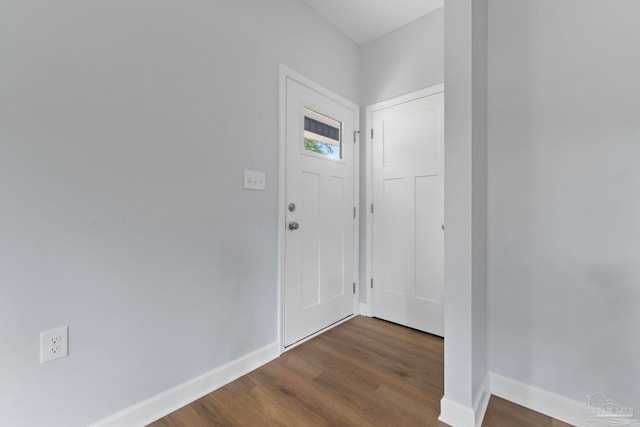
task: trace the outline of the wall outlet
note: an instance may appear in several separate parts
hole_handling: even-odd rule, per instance
[[[68,356],[68,326],[65,327],[54,329],[47,331],[41,332],[40,337],[40,364]]]

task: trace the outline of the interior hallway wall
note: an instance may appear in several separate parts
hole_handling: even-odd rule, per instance
[[[445,395],[441,402],[441,420],[456,425],[475,425],[479,414],[474,412],[478,403],[488,398],[482,386],[487,373],[487,285],[486,278],[487,218],[487,21],[488,6],[487,0],[448,0],[445,5],[445,245]]]
[[[278,64],[285,64],[348,99],[358,100],[358,47],[299,0],[172,1],[166,0],[134,0],[123,2],[7,0],[0,5],[0,302],[0,426],[81,426],[91,423],[277,340]],[[39,365],[39,331],[64,325],[70,326],[70,357]],[[266,171],[267,192],[243,191],[243,169]]]
[[[640,3],[634,0],[601,1],[595,0],[489,0],[489,193],[488,197],[489,361],[491,371],[581,402],[590,394],[600,392],[628,407],[640,408],[640,343],[637,338],[640,327],[640,166],[640,57],[638,53]]]

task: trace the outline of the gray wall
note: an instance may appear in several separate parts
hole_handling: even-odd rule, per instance
[[[488,80],[487,58],[488,50],[488,0],[471,0],[472,6],[472,138],[471,148],[473,162],[471,171],[472,177],[472,302],[472,395],[475,400],[480,392],[488,370],[487,331],[487,215],[488,180],[487,102]]]
[[[360,59],[360,103],[363,107],[378,102],[444,82],[444,9],[440,8],[418,19],[399,29],[360,47],[359,55]]]
[[[347,98],[358,101],[358,48],[298,0],[189,1],[65,2],[3,0],[0,15],[0,343],[0,426],[78,426],[90,423],[277,340],[277,219],[278,63],[284,63]],[[70,326],[70,357],[39,366],[39,331],[64,325]],[[242,191],[242,174],[244,168],[267,171],[267,192]]]
[[[360,47],[359,52],[360,69],[359,73],[361,116],[361,171],[360,179],[363,186],[361,193],[360,242],[360,301],[365,303],[367,280],[365,276],[366,258],[365,246],[366,230],[366,193],[363,188],[366,181],[365,143],[366,121],[365,109],[369,105],[444,82],[444,10],[440,8],[414,21],[399,29]]]
[[[601,392],[627,406],[640,408],[640,345],[638,338],[640,323],[640,59],[638,52],[640,3],[634,0],[607,2],[595,0],[490,0],[489,55],[489,178],[488,214],[489,342],[490,370],[582,402],[590,393]]]

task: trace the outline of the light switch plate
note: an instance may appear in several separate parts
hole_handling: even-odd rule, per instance
[[[253,190],[259,190],[264,191],[266,188],[266,173],[264,172],[248,170],[244,170],[244,189]]]

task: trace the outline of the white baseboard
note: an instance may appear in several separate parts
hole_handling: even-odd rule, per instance
[[[93,424],[89,427],[122,427],[145,426],[204,396],[259,367],[277,358],[280,354],[280,344],[275,342],[177,386],[132,406]]]
[[[490,373],[490,386],[492,394],[532,410],[543,414],[572,425],[579,427],[588,426],[587,420],[592,414],[589,408],[585,407],[583,403],[506,377],[494,373]]]
[[[453,427],[480,427],[484,418],[491,394],[490,391],[490,375],[488,372],[480,389],[473,403],[473,409],[444,397],[441,399],[441,411],[439,420]]]
[[[490,373],[487,373],[484,380],[480,390],[477,395],[474,402],[473,409],[475,420],[475,427],[481,427],[489,402],[491,395],[491,385],[490,381],[491,377]]]
[[[458,403],[445,397],[441,398],[441,410],[439,420],[453,427],[476,427],[475,415],[472,409],[467,406]]]
[[[463,405],[444,397],[441,401],[441,412],[439,420],[453,427],[481,427],[489,402],[491,394],[537,412],[578,427],[593,427],[587,421],[593,412],[581,402],[502,376],[492,372],[488,372],[480,391],[476,397],[472,408]]]

